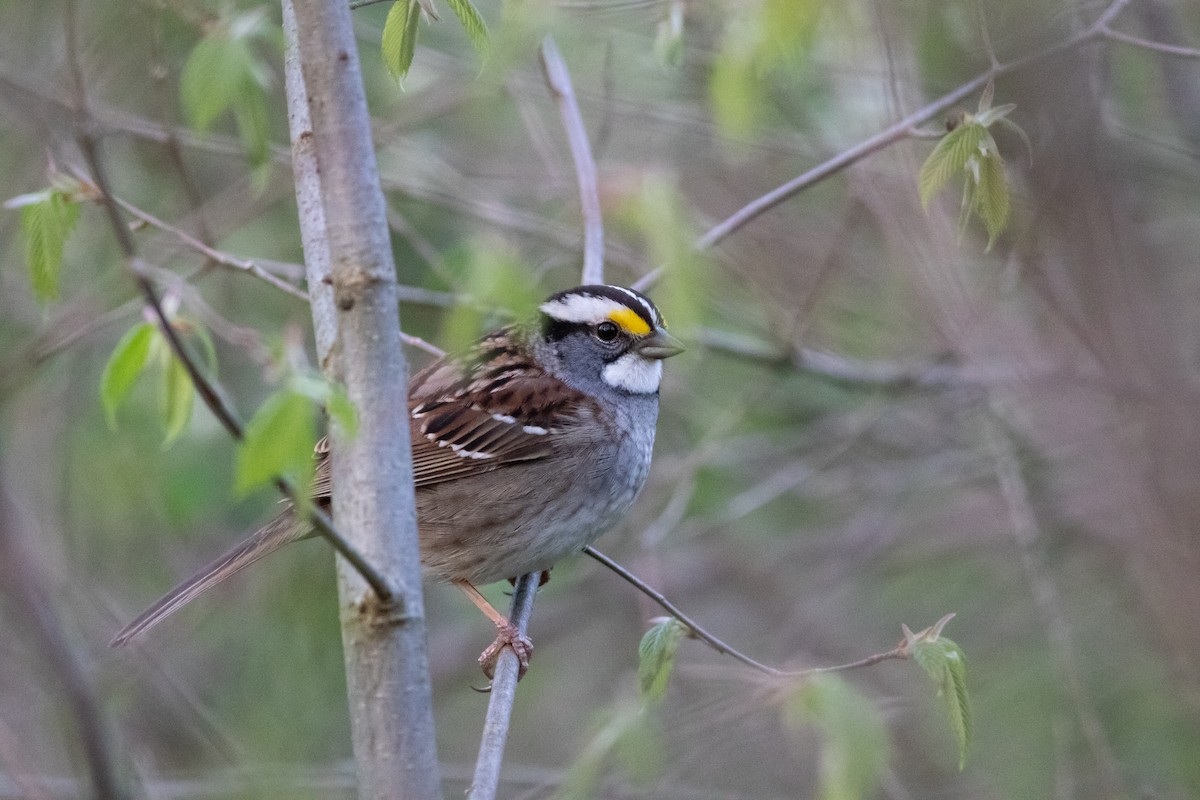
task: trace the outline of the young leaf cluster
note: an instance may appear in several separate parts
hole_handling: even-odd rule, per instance
[[[59,284],[65,244],[79,217],[79,208],[76,193],[72,188],[55,186],[36,192],[15,197],[5,203],[5,208],[21,210],[21,229],[30,281],[36,299],[43,304],[59,297]]]
[[[439,19],[432,0],[396,0],[390,9],[383,27],[381,49],[385,65],[393,79],[399,82],[406,76],[413,62],[418,34],[418,24],[422,13],[434,20]],[[489,44],[487,24],[471,0],[447,0],[448,4],[458,18],[476,51],[481,54],[486,54]]]
[[[644,635],[639,644],[638,689],[640,699],[646,706],[653,706],[660,702],[665,694],[674,666],[679,643],[687,628],[673,617],[659,617]]]
[[[958,645],[940,634],[954,614],[948,614],[932,626],[914,634],[907,626],[903,626],[904,640],[901,645],[903,652],[918,663],[936,686],[938,693],[944,700],[947,713],[958,746],[959,768],[964,768],[972,737],[972,726],[969,697],[966,685],[966,669],[965,656]]]
[[[252,165],[258,166],[265,163],[269,154],[269,120],[267,114],[267,91],[273,82],[267,61],[259,54],[259,45],[264,43],[278,48],[278,30],[270,25],[264,9],[257,8],[215,23],[192,50],[184,65],[180,79],[181,103],[191,125],[201,131],[207,130],[226,111],[233,114],[243,149]]]
[[[158,377],[158,391],[161,421],[164,429],[164,447],[173,443],[186,428],[194,409],[195,391],[187,369],[176,356],[157,325],[145,320],[129,329],[118,342],[105,365],[100,382],[100,399],[110,426],[116,428],[117,413],[128,397],[138,380],[149,368],[155,367]],[[209,370],[216,372],[216,355],[211,339],[203,327],[177,316],[171,323],[180,334],[189,335],[200,343],[205,352]]]
[[[800,62],[809,51],[825,6],[825,0],[758,0],[754,2],[734,2],[729,5],[721,48],[713,65],[709,88],[713,112],[719,126],[725,134],[737,138],[751,137],[760,126],[764,109],[769,107],[770,81],[765,79]]]
[[[989,128],[1000,122],[1014,129],[1024,140],[1025,134],[1006,116],[1016,107],[1012,104],[991,107],[992,93],[990,85],[981,98],[978,113],[963,113],[952,129],[940,140],[921,167],[918,177],[918,189],[922,206],[927,208],[933,197],[952,181],[961,176],[963,183],[963,197],[959,224],[962,231],[972,215],[978,218],[987,230],[989,251],[1008,223],[1010,211],[1010,193],[1001,156]]]
[[[243,494],[285,476],[297,485],[297,503],[309,496],[314,476],[315,463],[313,451],[317,438],[319,408],[324,407],[347,436],[353,436],[358,425],[354,409],[343,389],[319,376],[307,373],[297,373],[265,400],[246,426],[245,435],[237,450],[235,472],[235,490]]]

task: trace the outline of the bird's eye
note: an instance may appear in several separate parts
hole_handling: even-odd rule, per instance
[[[595,331],[596,338],[603,342],[611,342],[617,339],[620,331],[617,325],[611,322],[605,321],[597,325]]]

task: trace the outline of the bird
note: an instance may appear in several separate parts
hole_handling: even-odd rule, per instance
[[[412,377],[407,391],[421,567],[424,576],[457,585],[500,630],[496,640],[479,658],[488,678],[501,649],[509,644],[517,654],[523,675],[533,646],[475,587],[534,572],[546,574],[559,560],[584,548],[624,517],[647,479],[655,436],[663,360],[683,352],[685,346],[667,331],[663,316],[646,294],[616,285],[583,285],[551,295],[531,318],[492,331],[461,352],[439,357]],[[310,523],[288,503],[282,513],[158,600],[117,633],[110,646],[127,645],[208,589],[287,544],[314,535]],[[330,444],[327,437],[317,442],[311,500],[328,509],[331,493]]]

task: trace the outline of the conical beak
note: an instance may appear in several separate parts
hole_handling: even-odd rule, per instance
[[[635,345],[635,349],[642,357],[650,359],[665,359],[684,352],[686,348],[677,338],[668,333],[665,329],[658,327],[652,334]]]

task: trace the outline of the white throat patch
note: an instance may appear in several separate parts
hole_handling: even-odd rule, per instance
[[[658,359],[648,359],[631,352],[624,355],[604,367],[602,374],[604,381],[611,386],[631,393],[650,394],[659,390],[662,372],[662,362]]]

